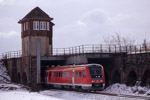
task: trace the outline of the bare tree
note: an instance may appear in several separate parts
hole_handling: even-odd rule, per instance
[[[118,45],[125,46],[129,46],[134,44],[135,40],[130,38],[129,35],[124,37],[123,38],[120,34],[116,33],[112,35],[107,37],[104,37],[104,42],[109,45]]]

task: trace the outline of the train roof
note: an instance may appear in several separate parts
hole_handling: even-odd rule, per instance
[[[86,67],[92,65],[94,65],[103,66],[100,64],[85,64],[83,65],[69,65],[63,66],[51,67],[46,68],[49,69],[54,70],[52,69],[58,70],[66,68],[75,68],[73,69]]]

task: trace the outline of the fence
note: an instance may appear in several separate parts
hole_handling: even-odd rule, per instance
[[[133,45],[129,46],[113,45],[83,45],[67,48],[54,48],[53,51],[53,55],[71,55],[76,54],[91,53],[122,53],[124,52],[130,54],[139,53],[143,53],[150,52],[150,44],[145,44],[147,45]]]
[[[6,59],[13,58],[17,58],[22,57],[22,51],[20,50],[18,51],[13,51],[2,53],[2,58]]]
[[[95,45],[82,45],[73,47],[65,48],[54,48],[53,51],[53,55],[73,55],[77,54],[92,53],[121,53],[126,52],[124,53],[132,54],[143,53],[150,52],[150,44],[142,45],[133,45],[129,46],[113,45],[102,45],[99,44]],[[3,53],[1,56],[1,58],[7,58],[5,59],[13,58],[17,58],[22,57],[22,51],[20,50],[18,51],[14,51]]]

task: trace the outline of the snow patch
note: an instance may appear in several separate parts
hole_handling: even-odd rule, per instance
[[[134,86],[132,87],[124,85],[126,84],[121,84],[118,83],[114,84],[109,86],[109,87],[102,91],[99,92],[104,93],[119,94],[117,95],[121,94],[124,95],[128,95],[141,96],[150,97],[150,89],[148,87]]]
[[[3,64],[4,63],[0,62],[0,81],[5,82],[10,81],[11,80],[8,74],[8,72],[6,68]]]

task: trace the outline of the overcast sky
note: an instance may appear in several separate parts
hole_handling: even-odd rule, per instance
[[[56,48],[66,47],[70,47],[85,44],[103,44],[104,37],[109,36],[115,33],[120,33],[123,37],[129,35],[131,38],[136,39],[136,43],[140,44],[146,38],[148,42],[150,38],[150,0],[0,0],[0,56],[2,52],[21,50],[21,38],[20,34],[21,29],[21,25],[16,23],[21,19],[29,12],[34,8],[38,6],[47,13],[50,17],[54,18],[53,22],[55,23],[53,37],[53,46]]]

